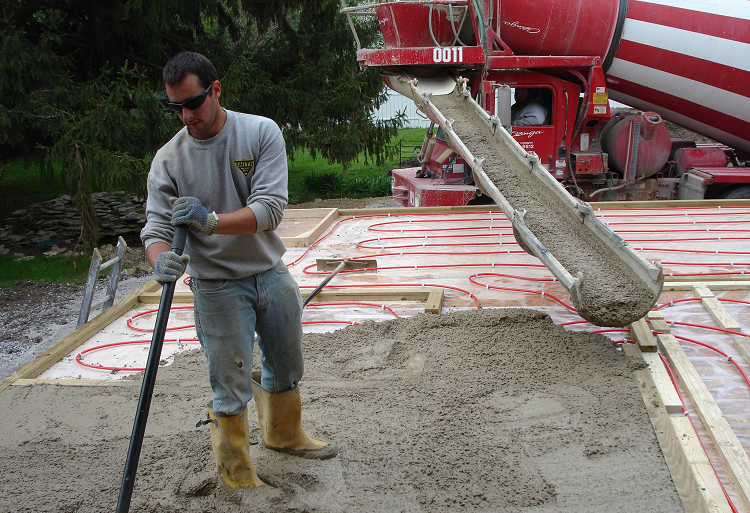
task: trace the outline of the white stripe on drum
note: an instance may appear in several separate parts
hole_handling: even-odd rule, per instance
[[[750,122],[750,102],[747,97],[669,73],[631,62],[615,58],[607,75],[621,78],[640,85],[663,92],[745,121]]]
[[[668,120],[723,142],[728,145],[750,152],[750,142],[711,126],[697,121],[684,115],[628,95],[620,93],[610,89],[609,94],[610,98],[631,107],[646,111],[653,111],[658,113],[663,117]]]
[[[719,38],[712,36],[632,19],[627,19],[624,25],[623,39],[666,50],[740,69],[750,72],[750,44]]]
[[[750,20],[750,3],[746,0],[643,0],[638,0],[642,2],[654,4],[694,11],[730,17]]]

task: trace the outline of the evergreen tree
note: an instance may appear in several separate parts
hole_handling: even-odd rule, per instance
[[[125,188],[144,193],[147,172],[155,151],[174,134],[180,125],[178,118],[168,116],[160,103],[165,99],[161,76],[162,65],[182,49],[201,52],[214,62],[223,85],[223,104],[228,108],[272,117],[282,128],[290,154],[301,147],[347,168],[360,152],[379,162],[386,154],[386,144],[396,132],[397,123],[375,122],[369,113],[385,99],[383,83],[374,70],[360,70],[356,62],[355,45],[345,18],[339,12],[339,0],[279,0],[273,3],[248,0],[195,0],[179,2],[164,0],[116,0],[105,2],[90,0],[0,0],[0,162],[20,158],[40,162],[44,180],[49,180],[52,166],[61,167],[72,186],[77,209],[83,223],[81,242],[92,246],[96,241],[96,219],[90,193],[92,187]],[[377,26],[360,24],[359,37],[375,37]]]

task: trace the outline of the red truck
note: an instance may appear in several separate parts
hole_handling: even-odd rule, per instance
[[[474,99],[491,115],[496,116],[523,148],[536,154],[546,168],[572,195],[586,201],[727,198],[750,198],[750,2],[743,0],[698,3],[687,0],[536,0],[532,5],[523,0],[419,0],[383,2],[342,8],[357,38],[357,24],[377,21],[383,37],[379,48],[359,48],[357,56],[362,65],[378,67],[390,88],[406,94],[396,77],[405,75],[424,80],[446,74],[467,78]],[[393,194],[404,206],[464,205],[485,199],[473,182],[471,170],[444,140],[440,131],[429,130],[419,153],[421,167],[392,170]],[[548,114],[539,124],[514,127],[512,90],[534,92]],[[719,141],[708,145],[671,137],[663,118]],[[610,109],[610,98],[635,109]]]

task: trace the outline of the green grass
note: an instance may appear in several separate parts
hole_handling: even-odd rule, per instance
[[[313,159],[307,151],[298,151],[288,163],[289,175],[289,189],[290,203],[301,203],[317,198],[354,197],[370,197],[358,191],[375,192],[379,195],[390,195],[390,186],[384,187],[385,180],[389,184],[388,172],[395,167],[402,161],[414,156],[413,150],[414,146],[421,146],[426,129],[414,128],[399,129],[398,136],[391,141],[391,145],[398,146],[397,155],[385,162],[382,166],[378,166],[372,161],[365,162],[364,156],[360,155],[358,161],[353,162],[344,178],[344,182],[326,193],[324,189],[310,189],[311,181],[325,181],[324,176],[342,174],[343,168],[341,164],[330,164],[322,158]]]
[[[36,256],[26,260],[17,260],[11,256],[0,256],[0,286],[7,286],[12,285],[22,280],[29,280],[49,282],[64,284],[69,283],[84,283],[89,269],[91,258],[80,256],[74,257],[52,256]]]
[[[32,164],[26,169],[21,160],[6,163],[1,164],[3,168],[0,174],[0,213],[4,212],[8,213],[32,203],[49,200],[68,192],[68,188],[61,176],[60,170],[55,170],[53,180],[41,182],[38,164]]]
[[[401,129],[398,136],[390,143],[399,146],[399,154],[379,167],[372,161],[366,163],[363,156],[351,165],[347,175],[342,175],[342,165],[330,165],[324,158],[313,160],[307,152],[297,152],[289,163],[289,182],[290,202],[297,203],[318,198],[390,196],[390,178],[387,173],[400,162],[413,156],[413,148],[422,144],[426,129]],[[0,286],[10,286],[22,280],[29,280],[59,283],[84,283],[90,263],[90,257],[35,256],[31,259],[18,261],[12,256],[0,256]],[[40,183],[38,168],[32,167],[26,170],[20,160],[5,165],[0,176],[0,217],[28,204],[47,200],[69,192],[57,169],[52,183]]]

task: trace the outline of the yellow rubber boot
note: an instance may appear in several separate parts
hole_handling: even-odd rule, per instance
[[[332,444],[311,438],[304,430],[301,423],[301,401],[298,387],[279,393],[272,393],[267,391],[260,386],[260,373],[254,372],[252,376],[252,387],[264,444],[268,448],[296,456],[312,459],[327,459],[336,456],[337,450]]]
[[[258,478],[250,459],[249,448],[249,431],[247,415],[247,408],[237,415],[226,417],[215,417],[212,408],[212,403],[207,406],[213,450],[218,474],[224,483],[231,488],[251,488],[266,484]]]

